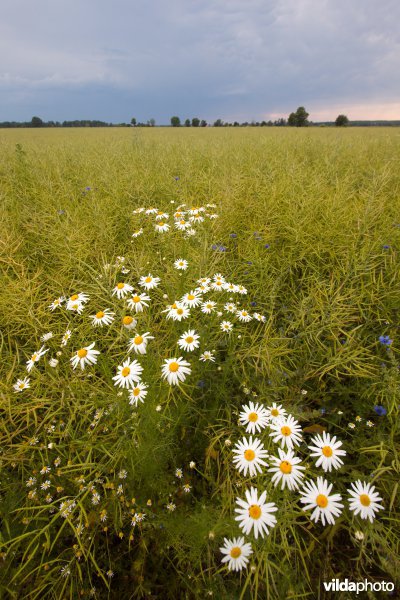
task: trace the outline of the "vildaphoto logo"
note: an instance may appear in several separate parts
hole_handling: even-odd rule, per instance
[[[372,582],[367,580],[354,582],[347,578],[343,580],[333,579],[328,582],[323,582],[324,587],[326,592],[337,592],[342,591],[358,593],[368,591],[381,592],[390,592],[394,591],[394,583],[385,581],[377,582]]]

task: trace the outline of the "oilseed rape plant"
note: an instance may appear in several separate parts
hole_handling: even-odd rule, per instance
[[[105,130],[1,130],[0,226],[2,243],[1,336],[1,595],[10,599],[143,598],[290,599],[321,596],[324,582],[339,578],[399,581],[399,407],[400,403],[399,316],[400,177],[395,161],[400,142],[395,130],[266,129],[113,129]]]

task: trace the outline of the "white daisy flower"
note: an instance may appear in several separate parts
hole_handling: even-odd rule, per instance
[[[61,343],[61,346],[66,346],[72,334],[71,330],[67,329],[63,336]]]
[[[272,423],[275,423],[280,419],[287,416],[287,412],[282,406],[274,402],[272,405],[266,408],[266,411],[269,418]]]
[[[134,384],[140,381],[143,368],[138,362],[137,360],[130,361],[129,357],[123,364],[117,367],[117,375],[112,378],[115,382],[114,385],[124,388],[128,389],[134,387]]]
[[[246,425],[246,432],[251,433],[259,432],[267,426],[269,422],[268,416],[267,412],[263,406],[257,403],[255,404],[250,401],[248,405],[242,405],[242,411],[239,415],[239,421],[242,425]]]
[[[224,281],[219,279],[213,281],[210,286],[212,290],[221,292],[224,288]]]
[[[111,312],[111,310],[107,308],[101,311],[99,311],[94,315],[91,316],[92,321],[92,325],[95,327],[102,327],[105,325],[109,325],[113,322],[115,313]]]
[[[224,306],[225,311],[232,313],[234,313],[237,311],[237,307],[235,303],[234,303],[228,302],[230,303],[226,303]]]
[[[52,311],[54,311],[56,308],[60,308],[65,299],[64,297],[60,297],[56,299],[47,307]]]
[[[80,292],[82,293],[74,294],[69,298],[68,302],[75,302],[77,301],[84,304],[88,302],[90,298],[87,294]]]
[[[309,449],[314,451],[309,456],[318,457],[316,463],[316,467],[322,466],[322,467],[325,472],[340,468],[344,464],[340,457],[346,455],[346,451],[341,449],[342,443],[341,441],[336,441],[336,436],[332,437],[324,431],[322,435],[318,435],[310,440],[313,445],[308,446]]]
[[[54,337],[52,332],[49,332],[41,336],[40,340],[43,342],[45,342]]]
[[[188,267],[188,261],[184,259],[180,258],[181,259],[177,259],[174,263],[174,267],[179,270],[186,270]]]
[[[244,295],[247,294],[247,289],[242,285],[238,285],[237,288],[237,293]]]
[[[136,406],[137,406],[139,401],[144,402],[144,398],[145,398],[148,392],[147,393],[148,386],[144,383],[140,381],[135,384],[133,388],[129,390],[129,398],[130,396],[129,404]]]
[[[216,303],[217,302],[212,301],[208,300],[210,301],[203,302],[201,306],[201,311],[206,314],[210,314],[215,311]]]
[[[190,292],[184,295],[181,299],[181,303],[185,306],[190,308],[192,307],[196,307],[201,304],[201,299],[199,293],[195,291],[190,291]]]
[[[156,216],[156,221],[168,220],[169,216],[168,214],[161,211],[159,211]]]
[[[210,291],[210,287],[206,284],[199,284],[199,286],[195,288],[195,290],[194,291],[200,294],[204,294]]]
[[[248,322],[252,320],[252,317],[249,312],[244,309],[243,309],[236,311],[236,316],[238,317],[239,321],[244,322]]]
[[[272,431],[269,435],[272,437],[275,443],[280,442],[282,448],[287,447],[288,449],[292,449],[294,445],[299,445],[302,439],[301,428],[298,424],[298,421],[294,419],[291,415],[282,418],[275,423],[270,423],[270,427]]]
[[[124,282],[120,282],[118,283],[117,283],[113,290],[112,295],[117,295],[117,299],[121,299],[125,297],[131,292],[132,292],[134,288],[130,285]]]
[[[142,312],[144,311],[144,307],[148,307],[149,306],[148,302],[150,301],[150,297],[144,293],[143,293],[139,295],[136,294],[127,300],[127,303],[130,308],[135,310],[137,312]]]
[[[230,282],[225,282],[223,286],[224,290],[229,292],[233,292],[233,294],[236,290],[236,285]]]
[[[244,543],[244,537],[234,538],[232,540],[224,539],[224,546],[220,548],[220,552],[225,555],[221,562],[224,563],[228,563],[227,566],[230,571],[239,571],[246,567],[249,560],[249,556],[253,553],[252,548],[250,543]]]
[[[227,282],[226,281],[224,276],[220,273],[217,273],[213,275],[213,281],[221,281],[223,283]]]
[[[301,463],[301,459],[295,456],[292,450],[285,451],[279,448],[278,451],[280,457],[268,456],[273,466],[267,470],[274,474],[271,479],[276,488],[281,481],[281,489],[283,490],[287,484],[289,490],[297,490],[304,475],[303,471],[306,469],[298,464]]]
[[[199,360],[203,362],[209,361],[214,362],[215,362],[215,360],[214,351],[205,351],[200,355]]]
[[[132,234],[132,238],[136,238],[143,234],[143,228],[140,228],[140,229],[133,232]]]
[[[74,312],[81,315],[85,307],[84,303],[78,300],[73,301],[69,300],[66,305],[66,309],[72,312]]]
[[[199,279],[196,282],[200,284],[208,285],[211,281],[211,279],[207,277],[203,277]]]
[[[189,317],[190,316],[190,312],[189,308],[185,307],[180,303],[176,302],[169,307],[163,312],[167,312],[166,318],[175,320],[180,321]]]
[[[341,498],[340,494],[334,494],[330,495],[333,486],[321,477],[317,477],[317,483],[310,481],[306,482],[301,494],[300,502],[305,505],[303,510],[309,510],[313,509],[310,519],[316,522],[321,518],[322,524],[335,524],[335,518],[341,514],[343,506],[340,502]]]
[[[133,316],[127,315],[125,316],[124,316],[122,320],[122,324],[126,329],[131,330],[135,328],[137,324],[137,320],[132,317]]]
[[[45,347],[43,345],[39,350],[33,353],[31,357],[26,363],[26,368],[29,373],[31,371],[33,367],[48,350],[48,349],[43,348]]]
[[[155,228],[156,232],[161,233],[166,232],[170,229],[170,225],[169,224],[162,221],[161,221],[155,225]]]
[[[220,327],[221,330],[227,333],[231,332],[233,328],[233,324],[229,321],[225,320],[221,322]]]
[[[81,348],[77,351],[70,360],[74,370],[79,364],[83,371],[87,363],[89,365],[97,363],[97,355],[101,353],[97,350],[93,350],[95,343],[95,342],[86,347]]]
[[[147,215],[156,214],[158,213],[158,209],[153,207],[149,207],[151,208],[145,210],[145,214]]]
[[[148,341],[155,338],[148,332],[141,334],[136,334],[130,341],[128,345],[128,352],[131,352],[133,350],[138,354],[146,354]]]
[[[142,276],[139,281],[139,286],[143,287],[147,290],[150,290],[157,287],[159,285],[160,279],[159,277],[154,277],[150,274],[146,275],[148,276]]]
[[[266,317],[263,315],[256,312],[253,313],[253,318],[258,321],[261,322],[265,323],[266,321]]]
[[[273,503],[265,503],[266,495],[266,490],[258,498],[258,492],[256,488],[251,487],[251,489],[245,491],[246,500],[236,498],[236,503],[238,506],[234,511],[239,514],[235,518],[243,532],[248,535],[254,526],[254,535],[257,540],[259,534],[264,538],[264,533],[268,535],[269,531],[268,528],[273,528],[277,522],[276,517],[272,513],[277,511],[278,507]]]
[[[237,442],[234,447],[233,452],[234,455],[233,462],[237,469],[246,476],[249,474],[252,477],[263,471],[261,465],[268,466],[264,459],[269,455],[265,449],[262,442],[255,437],[254,441],[251,435],[249,439],[243,437],[242,441]]]
[[[165,359],[164,363],[162,367],[162,374],[163,378],[167,380],[170,385],[179,385],[179,383],[185,381],[187,375],[190,375],[191,372],[190,363],[184,360],[182,356],[178,358]]]
[[[188,330],[180,337],[177,343],[180,348],[186,351],[192,351],[200,346],[200,341],[199,343],[200,336],[193,330]]]
[[[356,515],[360,515],[361,519],[369,519],[372,524],[375,517],[375,512],[383,509],[384,507],[378,503],[382,501],[382,499],[376,491],[375,493],[375,486],[368,483],[358,480],[350,485],[352,489],[347,490],[350,495],[349,499],[349,508]]]
[[[138,208],[134,210],[133,209],[133,214],[139,214],[143,212],[144,212],[145,209],[142,207],[140,207]]]
[[[184,231],[191,227],[191,226],[190,222],[189,222],[182,218],[183,219],[176,220],[174,224],[177,229],[181,231]]]
[[[15,393],[21,392],[26,389],[30,388],[30,380],[27,376],[23,379],[17,379],[16,383],[13,386],[14,391],[15,389]]]

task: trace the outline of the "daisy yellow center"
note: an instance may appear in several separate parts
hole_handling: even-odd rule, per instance
[[[213,307],[213,305],[209,304],[207,304],[207,308],[210,309],[214,308]]]
[[[75,294],[71,296],[70,300],[73,301],[77,300],[78,299],[78,295],[76,294]]]
[[[290,427],[288,426],[285,426],[281,427],[281,432],[285,437],[290,436],[292,432]]]
[[[222,285],[222,282],[221,281],[216,281],[216,285],[220,285],[218,286]]]
[[[102,319],[105,315],[106,314],[102,311],[100,311],[95,314],[97,315],[95,315],[97,319]]]
[[[241,557],[242,552],[240,548],[240,547],[235,546],[237,547],[233,547],[230,551],[230,556],[235,559],[239,558],[240,555]]]
[[[366,494],[361,494],[359,498],[361,504],[366,507],[370,506],[371,502],[371,501],[368,495]]]
[[[158,212],[159,217],[160,216],[164,214],[162,212]]]
[[[331,457],[333,453],[333,452],[332,448],[328,446],[324,446],[322,449],[322,454],[326,457]]]
[[[171,362],[169,365],[169,371],[172,372],[177,372],[179,369],[179,364],[176,362]]]
[[[137,303],[140,302],[140,298],[139,296],[135,296],[132,298],[133,302]]]
[[[246,449],[244,453],[244,458],[248,461],[253,461],[255,457],[255,452],[251,449]]]
[[[127,316],[123,317],[123,321],[122,319],[124,325],[130,325],[133,321],[133,317],[129,316]]]
[[[150,283],[152,280],[152,278],[150,277],[146,277],[145,280],[146,283]]]
[[[182,308],[178,308],[177,310],[177,314],[180,315],[182,315],[184,311],[183,310]]]
[[[77,351],[77,354],[80,359],[85,358],[89,352],[84,348]]]
[[[20,383],[19,386],[20,389],[22,389],[26,386],[25,385],[24,383]]]
[[[248,420],[251,422],[256,422],[258,419],[258,414],[255,412],[251,412],[248,416]]]
[[[248,313],[246,311],[242,311],[242,316],[247,316]]]
[[[123,289],[125,286],[125,284],[123,283],[118,283],[117,286],[118,289]]]
[[[287,461],[282,461],[280,465],[280,471],[284,474],[290,474],[292,471],[292,465]]]
[[[159,227],[164,226],[164,222],[160,221],[159,226],[161,226]]]
[[[143,337],[139,335],[134,338],[134,342],[137,346],[138,345],[142,344],[143,340]]]
[[[37,354],[36,353],[32,355],[31,359],[32,361],[36,361],[37,357]]]
[[[185,223],[185,220],[181,220],[180,223],[182,225],[186,224]]]
[[[75,311],[76,310],[79,308],[79,305],[77,304],[73,304],[72,307]]]
[[[275,417],[279,416],[279,412],[278,409],[274,408],[271,411],[271,416]]]
[[[192,294],[188,294],[187,297],[188,300],[191,300],[195,299],[195,296]]]
[[[185,341],[187,342],[185,343],[191,344],[194,340],[195,339],[191,336],[187,336],[189,337],[186,337]]]
[[[258,520],[261,516],[262,512],[260,506],[259,506],[255,504],[249,507],[249,516],[253,519]]]
[[[326,508],[328,504],[328,500],[327,496],[323,494],[319,494],[316,499],[316,504],[321,508]]]
[[[176,309],[177,308],[177,304],[174,302],[171,306],[172,309]]]
[[[179,264],[179,266],[183,266],[184,265],[183,261],[180,261]]]
[[[127,377],[130,373],[130,371],[131,371],[129,367],[124,367],[121,372],[121,373],[123,377]]]
[[[133,391],[133,395],[136,396],[138,396],[139,395],[141,390],[139,388],[135,388]]]

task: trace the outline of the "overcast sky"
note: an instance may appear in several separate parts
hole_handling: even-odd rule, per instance
[[[29,120],[35,114],[46,120],[80,119],[89,118],[114,122],[129,121],[133,116],[142,121],[155,117],[157,124],[168,123],[171,116],[206,118],[209,122],[219,118],[228,121],[261,120],[285,116],[300,105],[306,106],[312,120],[334,120],[339,113],[345,113],[352,119],[400,119],[400,0],[1,0],[0,27],[0,120]]]

